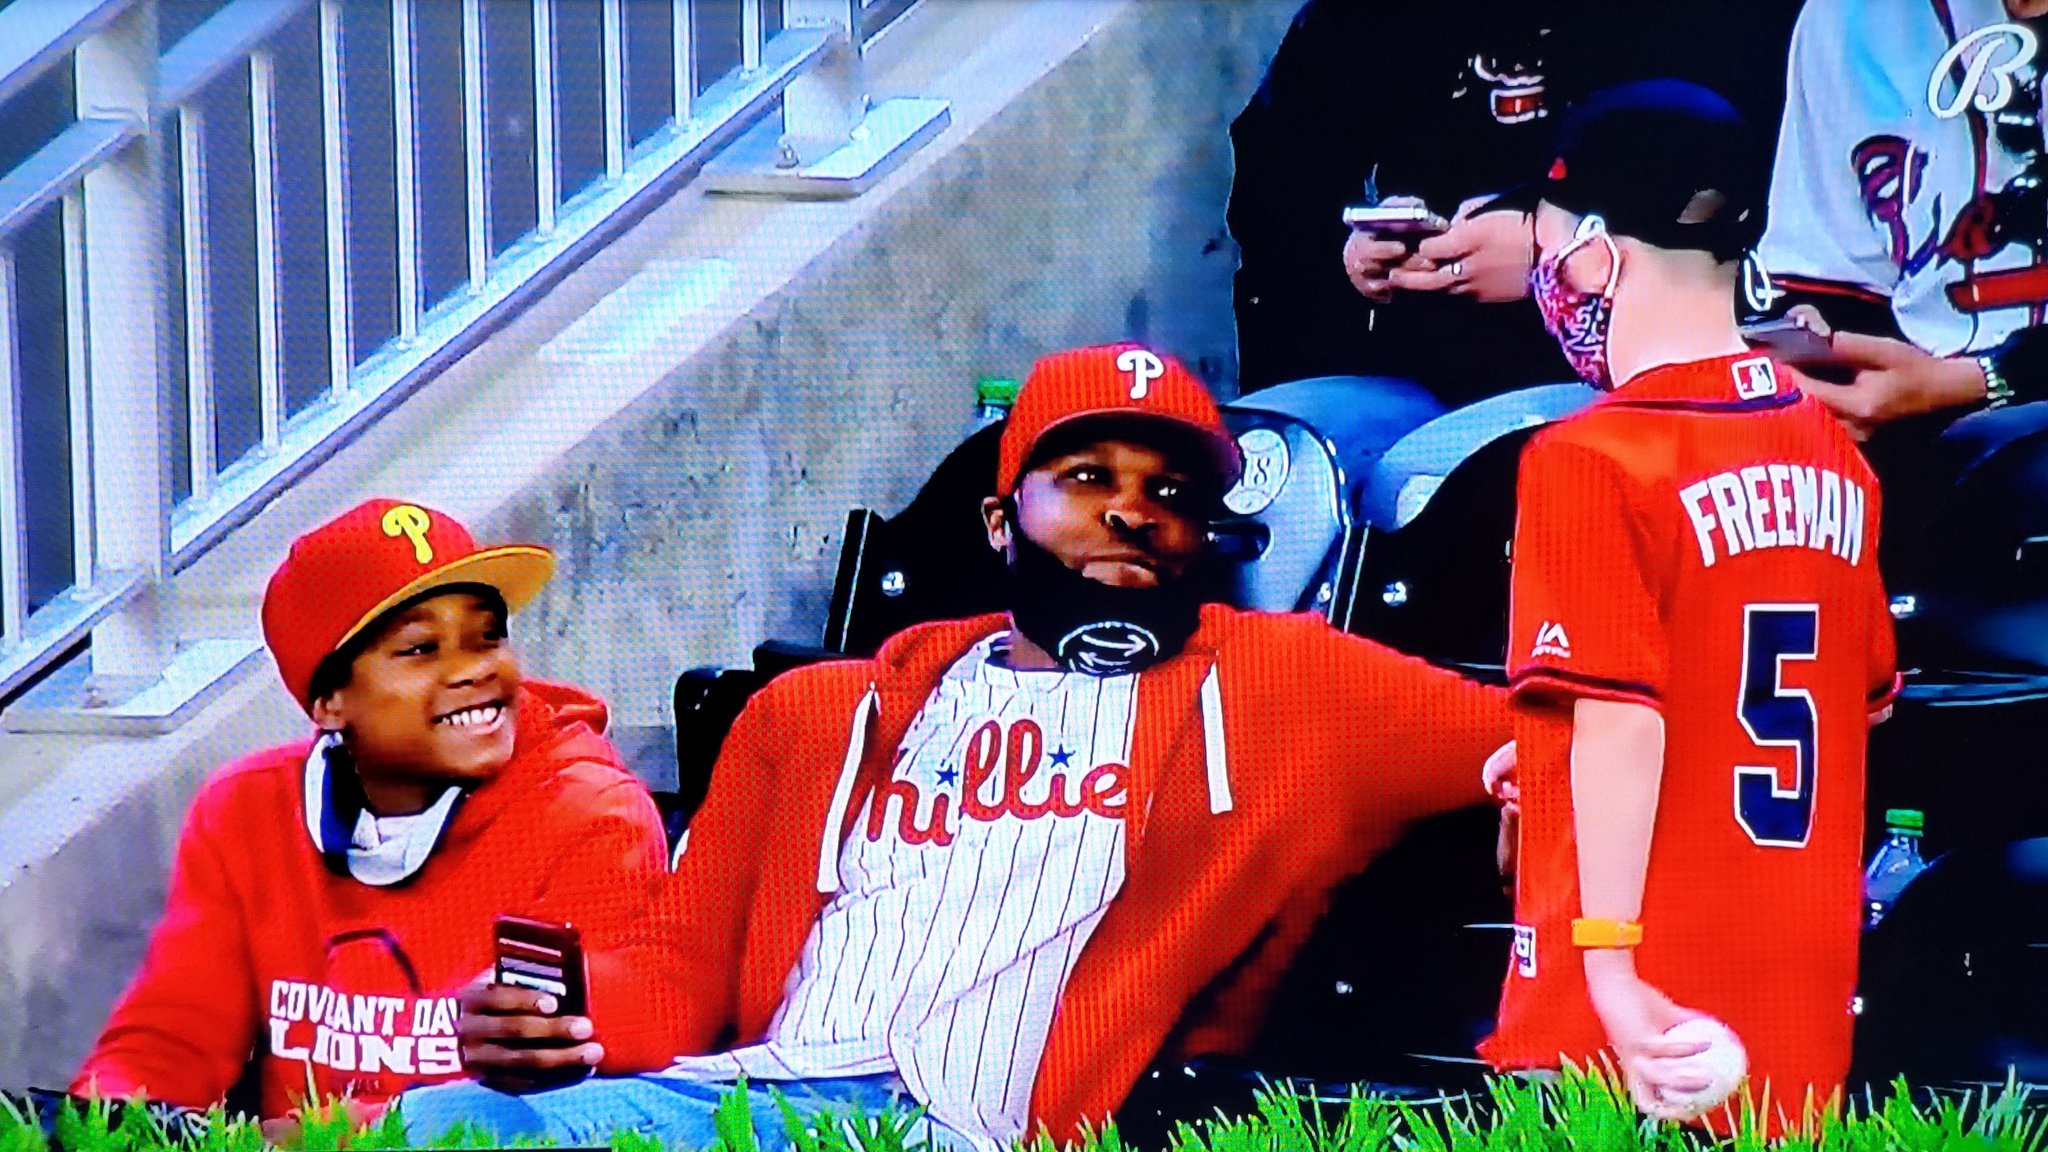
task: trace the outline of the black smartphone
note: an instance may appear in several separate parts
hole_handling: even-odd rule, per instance
[[[494,927],[497,983],[545,992],[557,998],[559,1016],[588,1016],[587,973],[580,935],[572,925],[550,923],[506,914],[497,918]]]
[[[1448,230],[1449,222],[1423,205],[1357,205],[1345,207],[1342,216],[1343,222],[1351,228],[1402,237],[1432,235]]]
[[[1741,329],[1741,334],[1748,343],[1769,352],[1774,359],[1796,367],[1812,365],[1823,366],[1835,361],[1837,357],[1829,338],[1790,318],[1779,318],[1747,326]]]

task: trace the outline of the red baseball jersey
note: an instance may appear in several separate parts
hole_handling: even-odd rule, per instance
[[[1665,756],[1643,901],[1638,973],[1681,1005],[1718,1016],[1742,1038],[1751,1059],[1751,1092],[1796,1109],[1810,1085],[1823,1098],[1841,1084],[1848,1066],[1859,933],[1864,764],[1869,717],[1889,704],[1895,683],[1891,622],[1877,567],[1879,500],[1875,477],[1834,418],[1756,355],[1658,367],[1534,439],[1521,461],[1509,642],[1522,804],[1515,943],[1497,1031],[1481,1050],[1501,1070],[1590,1063],[1605,1046],[1569,926],[1581,914],[1571,780],[1572,704],[1581,697],[1654,706],[1665,720]]]

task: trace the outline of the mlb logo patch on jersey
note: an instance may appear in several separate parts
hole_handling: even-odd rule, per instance
[[[1775,395],[1779,389],[1773,363],[1768,357],[1756,357],[1734,362],[1730,367],[1737,394],[1742,400],[1757,400]]]

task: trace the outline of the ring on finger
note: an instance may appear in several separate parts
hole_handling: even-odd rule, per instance
[[[1464,276],[1465,272],[1465,266],[1463,260],[1456,260],[1451,265],[1449,269],[1451,275],[1455,278],[1460,278]]]

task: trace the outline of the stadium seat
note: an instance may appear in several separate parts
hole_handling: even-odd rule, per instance
[[[994,491],[1001,423],[976,430],[945,458],[902,513],[887,519],[865,508],[850,511],[823,640],[825,649],[848,655],[871,655],[884,640],[912,624],[1004,610],[1007,573],[1000,556],[987,545],[981,504]]]
[[[1927,813],[1926,851],[1934,855],[1952,846],[2048,835],[2048,790],[2039,786],[2040,734],[2048,728],[2048,404],[1977,414],[1958,421],[1933,444],[1923,465],[1909,477],[1887,474],[1885,528],[1882,551],[1905,687],[1892,719],[1873,733],[1870,766],[1871,816],[1896,806]],[[1869,830],[1875,839],[1883,826],[1873,818]]]
[[[2024,1084],[2048,1085],[2048,1002],[2040,993],[2048,981],[2048,837],[2006,843],[1967,845],[1937,860],[1908,886],[1884,920],[1865,936],[1854,1082],[1882,1085],[1903,1074],[1917,1085],[1958,1088],[2003,1083],[2009,1074]]]
[[[1272,611],[1314,611],[1345,628],[1365,531],[1365,482],[1382,455],[1405,435],[1443,414],[1441,405],[1417,385],[1403,380],[1347,376],[1313,378],[1278,385],[1226,405],[1223,414],[1244,456],[1245,478],[1227,499],[1227,515],[1212,526],[1211,539],[1230,566],[1232,602],[1241,607]]]
[[[1410,432],[1380,457],[1364,487],[1362,513],[1376,531],[1359,578],[1360,591],[1350,630],[1485,680],[1500,682],[1504,657],[1516,476],[1521,449],[1537,428],[1579,410],[1598,395],[1590,386],[1575,383],[1533,387],[1489,398],[1448,414]]]

